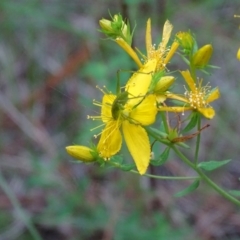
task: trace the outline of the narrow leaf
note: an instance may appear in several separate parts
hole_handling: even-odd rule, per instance
[[[184,133],[189,131],[193,129],[197,124],[198,119],[199,115],[197,113],[193,112],[190,116],[191,119],[187,125],[183,130],[182,132],[184,132]]]
[[[204,169],[202,170],[210,171],[214,170],[224,165],[225,165],[231,161],[231,159],[227,159],[229,160],[218,161],[214,161],[202,162],[198,164],[198,167]]]
[[[196,180],[190,185],[186,188],[179,192],[173,195],[176,197],[181,197],[186,195],[192,192],[196,189],[198,188],[200,182],[198,179]]]
[[[125,165],[121,165],[120,169],[121,167],[121,170],[125,171],[129,171],[135,168],[135,164],[123,164]]]
[[[240,190],[230,190],[229,193],[234,196],[239,197],[240,197]]]

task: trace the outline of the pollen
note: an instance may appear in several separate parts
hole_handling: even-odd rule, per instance
[[[166,48],[160,43],[158,47],[159,48],[156,48],[156,44],[153,44],[149,50],[148,53],[148,60],[152,59],[156,59],[157,61],[156,71],[158,71],[163,70],[166,66],[165,62],[164,61],[166,57],[166,56],[170,49],[168,48]]]
[[[206,86],[202,87],[201,85],[202,81],[200,81],[199,85],[198,83],[198,88],[195,84],[195,89],[192,91],[190,91],[186,90],[184,94],[187,99],[188,99],[189,103],[192,108],[196,109],[209,106],[207,105],[209,104],[205,100],[210,91],[211,87],[207,84]]]

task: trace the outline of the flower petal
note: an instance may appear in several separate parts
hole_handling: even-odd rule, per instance
[[[149,54],[152,48],[152,44],[151,29],[151,19],[148,19],[147,21],[146,34],[145,38],[146,44],[147,55],[148,59],[150,57]]]
[[[211,119],[215,116],[215,112],[213,108],[209,107],[210,108],[199,108],[197,109],[198,111],[199,112],[205,117],[209,119]]]
[[[133,74],[127,83],[126,86],[125,90],[128,92],[131,97],[135,97],[144,96],[147,92],[152,79],[152,74],[154,73],[156,66],[157,63],[155,59],[151,59],[153,60],[150,60],[140,68],[137,72]]]
[[[156,115],[157,113],[156,100],[156,96],[154,95],[147,95],[149,96],[145,97],[143,101],[139,103],[135,109],[134,106],[131,112],[130,113],[129,119],[130,123],[132,118],[133,122],[134,123],[135,123],[147,126],[155,122]]]
[[[219,88],[214,88],[210,93],[206,99],[206,102],[209,103],[219,98],[220,97],[220,93]]]
[[[193,110],[193,108],[191,107],[170,107],[160,106],[159,108],[158,106],[158,111],[162,111],[177,112],[183,112],[189,110]]]
[[[143,66],[142,65],[142,64],[138,56],[134,50],[132,48],[124,39],[120,38],[116,38],[115,40],[119,46],[123,48],[132,58],[138,66],[139,67]]]
[[[192,92],[193,90],[193,93],[196,89],[195,83],[191,76],[190,72],[188,70],[186,71],[181,71],[181,73],[185,80]]]
[[[102,101],[101,116],[103,122],[105,123],[109,121],[111,118],[112,120],[112,111],[111,113],[113,103],[117,96],[116,96],[112,94],[105,94],[103,97]]]
[[[99,153],[99,155],[105,159],[109,159],[110,157],[114,155],[120,150],[122,143],[122,137],[119,129],[120,127],[120,123],[117,121],[109,121],[106,125],[101,135],[99,142],[97,146],[97,149]]]
[[[163,29],[163,33],[161,45],[162,46],[166,47],[168,42],[170,38],[173,27],[173,25],[167,20],[164,25]]]
[[[144,128],[143,128],[139,125],[132,124],[127,121],[124,121],[122,125],[123,127],[123,132],[126,143],[129,150],[131,154],[139,172],[141,175],[145,173],[148,167],[150,160],[150,152],[151,152],[149,139],[147,134]]]

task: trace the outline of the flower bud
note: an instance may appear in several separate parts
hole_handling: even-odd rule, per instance
[[[154,91],[154,93],[159,94],[157,93],[162,93],[168,90],[168,88],[172,85],[175,80],[173,76],[164,76],[163,78],[162,76],[156,85]]]
[[[195,41],[191,33],[189,32],[178,32],[176,35],[176,41],[178,42],[185,52],[187,52],[187,53],[192,51],[194,44]]]
[[[114,15],[112,18],[112,20],[102,19],[99,22],[102,32],[106,34],[109,37],[114,39],[115,40],[117,38],[122,38],[129,43],[130,43],[129,41],[131,40],[130,29],[127,29],[131,27],[129,26],[122,20],[122,17],[119,13],[118,15]]]
[[[99,24],[102,29],[103,30],[107,32],[111,32],[113,30],[111,24],[112,22],[109,20],[105,19],[101,19],[100,21],[99,19]]]
[[[208,44],[202,47],[193,55],[193,59],[192,64],[193,62],[194,67],[199,68],[204,68],[208,63],[211,57],[213,52],[213,48],[212,45]]]
[[[75,145],[73,146],[67,146],[66,149],[67,153],[73,157],[84,162],[91,162],[95,161],[95,158],[92,153],[94,153],[94,151],[86,146]]]

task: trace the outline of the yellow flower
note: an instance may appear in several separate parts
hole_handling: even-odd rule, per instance
[[[218,88],[214,88],[214,89],[210,91],[210,86],[206,85],[207,86],[202,86],[202,81],[199,82],[197,87],[189,71],[182,71],[181,73],[185,80],[190,90],[186,90],[185,95],[184,97],[170,93],[166,97],[170,98],[184,102],[186,104],[182,107],[159,107],[159,111],[183,112],[187,110],[192,110],[197,111],[202,114],[205,118],[211,119],[214,117],[215,113],[214,109],[208,104],[212,102],[220,97],[220,93]]]
[[[146,171],[149,164],[151,151],[149,139],[147,133],[143,127],[154,123],[157,112],[156,101],[156,96],[152,94],[146,96],[146,93],[151,82],[152,75],[150,73],[155,70],[156,63],[155,61],[147,63],[136,73],[130,78],[128,83],[126,86],[126,91],[118,95],[108,94],[105,93],[103,97],[102,103],[97,105],[101,106],[101,114],[100,118],[103,122],[105,126],[102,132],[97,148],[99,156],[107,160],[114,155],[120,150],[122,143],[122,137],[120,129],[121,129],[128,148],[134,160],[140,174],[144,174]],[[96,120],[98,117],[90,117]]]
[[[94,155],[94,151],[91,149],[85,146],[75,145],[71,146],[67,146],[66,148],[66,152],[67,150],[68,154],[75,158],[84,162],[93,162],[95,160]]]
[[[151,19],[148,19],[147,23],[146,32],[146,43],[147,57],[144,58],[148,60],[155,59],[157,60],[156,72],[163,70],[166,66],[166,65],[170,60],[179,46],[179,42],[174,42],[171,47],[170,50],[167,46],[168,43],[170,38],[173,27],[171,23],[167,20],[164,25],[163,29],[162,40],[159,44],[157,48],[156,49],[156,45],[152,43],[151,30]]]
[[[168,43],[170,38],[173,27],[171,23],[167,20],[164,25],[162,37],[162,41],[159,44],[157,48],[156,48],[155,44],[152,43],[151,30],[151,19],[148,19],[147,23],[146,32],[146,46],[147,56],[146,56],[139,51],[139,52],[143,58],[145,63],[152,60],[156,60],[157,63],[156,68],[154,71],[157,72],[162,70],[165,69],[166,65],[170,60],[176,51],[179,45],[178,41],[174,41],[171,47],[169,49],[167,46]],[[136,51],[125,41],[121,38],[117,38],[115,41],[130,55],[140,68],[142,65],[141,61],[136,53]]]

